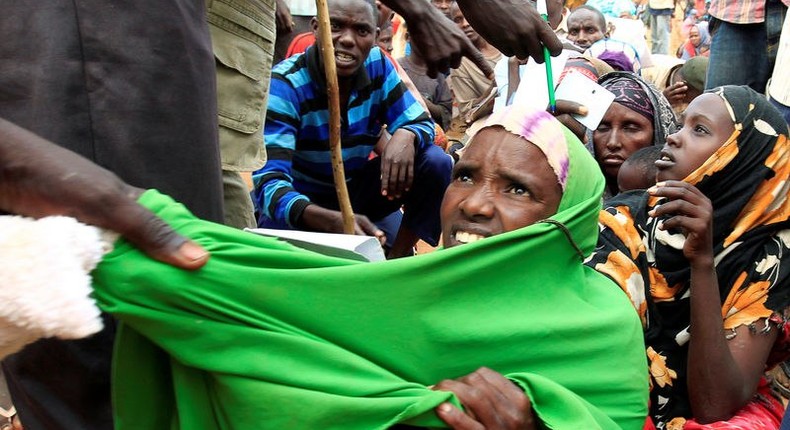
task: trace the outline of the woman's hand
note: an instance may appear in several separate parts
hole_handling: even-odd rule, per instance
[[[682,81],[673,84],[665,88],[662,93],[670,103],[672,106],[676,106],[682,104],[687,96],[688,87],[686,83]]]
[[[459,430],[501,429],[506,430],[529,430],[537,428],[536,419],[533,413],[531,403],[523,391],[517,386],[500,374],[490,369],[483,367],[474,372],[456,380],[444,380],[433,387],[434,390],[449,391],[453,392],[465,407],[465,412],[448,403],[444,403],[436,408],[437,415],[451,428]]]
[[[652,195],[658,197],[666,197],[668,201],[657,206],[647,214],[653,217],[658,218],[669,216],[657,227],[662,230],[680,229],[686,238],[682,252],[692,265],[699,262],[712,262],[713,256],[712,234],[713,230],[712,222],[713,210],[710,200],[694,186],[682,181],[666,181],[658,183],[647,191]]]

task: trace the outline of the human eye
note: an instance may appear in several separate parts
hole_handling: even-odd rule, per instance
[[[707,128],[702,125],[697,124],[699,125],[694,126],[693,131],[697,134],[710,134],[710,132]]]
[[[601,132],[606,132],[610,130],[610,125],[602,122],[599,125],[596,129],[596,131]]]
[[[530,195],[530,193],[527,187],[522,184],[515,182],[508,186],[507,191],[508,193],[521,196],[522,195]]]
[[[453,174],[453,180],[457,182],[464,183],[472,183],[472,176],[471,172],[467,169],[457,169]]]
[[[367,28],[362,27],[357,29],[357,31],[360,36],[364,36],[363,37],[368,35],[371,34],[371,30]]]
[[[625,125],[624,128],[626,131],[635,132],[641,131],[642,129],[639,125],[631,123]]]
[[[334,21],[330,21],[330,29],[333,31],[338,31],[340,30],[340,26],[338,23]]]

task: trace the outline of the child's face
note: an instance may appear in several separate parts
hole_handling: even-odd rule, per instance
[[[717,94],[705,93],[693,100],[681,117],[682,127],[677,133],[668,136],[660,157],[656,164],[658,171],[657,177],[659,181],[672,180],[681,180],[705,163],[711,155],[727,141],[734,131],[734,124],[727,110],[725,103]]]
[[[393,40],[392,27],[391,25],[382,29],[379,34],[377,41],[379,48],[391,54],[393,50]]]
[[[700,36],[699,31],[696,27],[692,27],[689,31],[689,41],[695,46],[699,45],[700,41]]]
[[[646,176],[645,171],[637,163],[633,163],[626,161],[621,167],[618,173],[617,182],[619,192],[623,192],[633,190],[637,190],[646,189],[654,185],[656,181],[654,176],[653,178]]]
[[[456,3],[452,3],[450,7],[450,16],[452,21],[462,30],[472,43],[477,45],[479,41],[480,37],[478,33],[474,30],[465,18],[460,8]]]

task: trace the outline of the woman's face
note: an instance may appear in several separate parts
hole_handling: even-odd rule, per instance
[[[622,163],[632,154],[638,150],[653,144],[654,130],[652,121],[639,113],[615,101],[610,106],[597,129],[593,132],[593,140],[596,160],[607,178],[611,180],[616,178]]]
[[[503,233],[533,224],[537,221],[548,218],[556,213],[563,194],[556,176],[542,151],[536,146],[500,127],[489,127],[478,132],[465,150],[460,160],[454,167],[452,180],[445,193],[441,209],[443,244],[447,248]]]
[[[705,93],[693,100],[681,117],[682,127],[678,132],[668,136],[660,157],[656,164],[658,171],[657,177],[659,181],[672,180],[682,180],[699,167],[734,133],[734,125],[727,110],[724,102],[717,94]]]
[[[689,32],[689,41],[695,46],[699,45],[700,41],[700,36],[698,28],[694,27],[692,27]]]

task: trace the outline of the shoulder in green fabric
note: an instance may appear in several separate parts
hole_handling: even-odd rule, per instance
[[[186,272],[152,261],[122,241],[94,273],[96,297],[102,307],[124,323],[117,342],[114,384],[117,428],[136,428],[133,418],[155,409],[149,428],[216,429],[300,428],[383,429],[400,422],[425,427],[442,427],[432,408],[454,396],[427,388],[443,379],[460,377],[484,365],[511,378],[525,390],[543,424],[552,429],[603,428],[642,428],[647,409],[647,373],[640,322],[624,294],[603,276],[583,266],[579,251],[589,255],[595,244],[603,180],[593,159],[568,131],[570,169],[559,211],[551,220],[474,243],[407,259],[362,264],[315,254],[272,240],[196,219],[180,205],[153,190],[142,195],[141,202],[212,253],[209,263],[198,272]],[[141,387],[140,380],[155,382]]]

